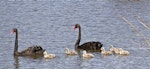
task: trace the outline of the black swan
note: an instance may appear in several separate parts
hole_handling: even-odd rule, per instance
[[[78,49],[88,50],[93,51],[102,51],[100,50],[103,44],[99,42],[92,42],[94,41],[90,42],[87,42],[81,45],[78,44],[80,44],[81,36],[81,26],[79,24],[75,24],[74,29],[75,30],[77,28],[79,28],[78,38],[75,44],[75,48]]]
[[[13,35],[14,31],[16,34],[15,43],[14,52],[14,56],[33,56],[42,55],[43,57],[43,52],[46,50],[44,49],[40,46],[35,45],[35,46],[28,47],[28,48],[20,52],[18,52],[18,32],[16,28],[14,28],[14,30],[13,28],[11,32]]]

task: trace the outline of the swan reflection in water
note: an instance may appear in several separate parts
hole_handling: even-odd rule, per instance
[[[15,69],[19,69],[19,61],[18,56],[14,56],[14,61],[15,59],[14,66],[15,64]]]
[[[44,58],[40,56],[42,55],[30,56],[20,56],[16,55],[18,56],[14,56],[14,60],[15,62],[14,63],[15,69],[19,69],[20,65],[19,61],[19,57],[24,57],[30,59],[34,59],[32,60],[37,59],[42,59]]]

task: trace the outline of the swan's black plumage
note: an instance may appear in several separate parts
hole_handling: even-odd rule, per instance
[[[15,42],[14,52],[14,56],[30,56],[43,55],[43,52],[46,50],[41,47],[42,46],[37,46],[37,45],[29,47],[24,50],[20,52],[18,52],[18,32],[16,28],[15,27],[12,31],[13,34],[15,31],[16,35]]]
[[[91,41],[93,42],[87,42],[81,45],[78,44],[80,44],[81,36],[81,28],[79,24],[76,24],[74,27],[74,29],[78,28],[79,29],[78,38],[75,44],[75,48],[87,50],[96,51],[100,51],[101,48],[103,44],[101,42],[97,42]]]

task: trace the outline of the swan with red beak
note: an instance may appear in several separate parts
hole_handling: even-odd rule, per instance
[[[16,33],[15,42],[14,52],[14,56],[43,56],[43,52],[46,50],[44,49],[40,46],[34,45],[30,47],[29,47],[24,50],[20,52],[18,52],[18,31],[15,27],[13,30],[12,28],[11,34],[12,34]]]

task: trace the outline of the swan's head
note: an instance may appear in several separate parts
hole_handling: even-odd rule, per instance
[[[75,24],[74,27],[74,31],[77,27],[78,28],[81,26],[79,24]]]
[[[17,32],[17,29],[15,28],[13,28],[11,32],[12,35],[14,32]]]

